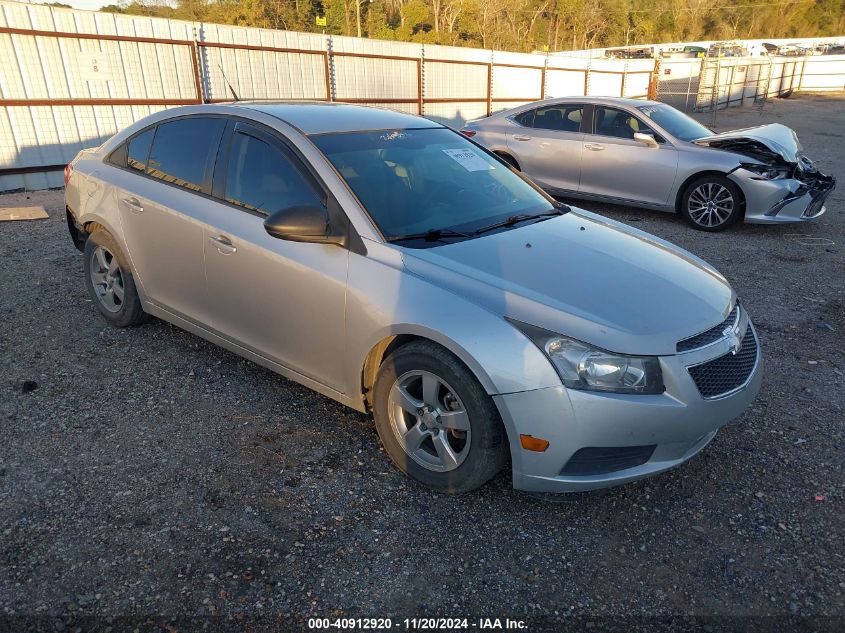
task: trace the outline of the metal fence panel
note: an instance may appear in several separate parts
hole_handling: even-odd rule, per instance
[[[80,11],[0,0],[0,190],[61,186],[61,167],[83,147],[95,145],[150,112],[182,104],[232,100],[232,89],[242,99],[298,99],[336,101],[382,106],[424,115],[457,127],[470,119],[546,97],[592,95],[660,98],[684,109],[714,110],[797,90],[843,89],[845,55],[832,58],[662,59],[604,59],[589,55],[543,55],[386,41],[160,19],[151,17]]]
[[[845,55],[831,55],[827,56],[810,57],[806,59],[801,77],[799,91],[840,91],[845,90]]]

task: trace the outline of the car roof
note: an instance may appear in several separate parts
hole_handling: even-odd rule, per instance
[[[656,101],[640,99],[616,97],[582,96],[573,96],[569,97],[565,97],[549,98],[541,101],[537,101],[527,105],[533,107],[541,107],[545,105],[550,105],[569,102],[576,103],[584,103],[598,105],[621,105],[631,107],[637,107],[661,103]]]
[[[661,102],[650,100],[615,97],[577,96],[569,97],[556,97],[528,103],[509,109],[495,113],[489,117],[483,117],[474,121],[476,123],[480,123],[483,121],[501,117],[507,117],[537,108],[569,103],[614,106],[624,106],[632,108],[660,104]]]
[[[238,109],[248,109],[272,116],[298,129],[306,135],[373,130],[418,128],[438,128],[443,126],[433,121],[421,117],[383,108],[346,104],[323,102],[258,102],[240,101],[225,105]]]

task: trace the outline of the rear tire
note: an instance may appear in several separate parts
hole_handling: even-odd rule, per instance
[[[444,348],[429,341],[414,341],[393,351],[381,365],[374,387],[374,416],[377,430],[386,451],[395,465],[410,477],[433,489],[451,494],[463,493],[480,487],[497,474],[506,462],[508,451],[507,436],[495,404],[464,364]]]
[[[84,250],[84,262],[85,284],[91,298],[100,313],[108,322],[117,327],[127,327],[141,324],[147,320],[148,316],[143,310],[127,259],[110,233],[103,229],[96,229],[87,239]]]
[[[741,219],[744,213],[744,200],[740,188],[730,180],[722,176],[712,175],[700,177],[689,184],[682,195],[680,207],[681,214],[690,225],[699,230],[710,232],[717,232],[726,229]]]

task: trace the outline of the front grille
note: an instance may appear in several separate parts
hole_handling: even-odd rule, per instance
[[[688,338],[682,340],[677,343],[676,348],[677,352],[684,352],[700,348],[724,338],[724,331],[727,326],[734,325],[738,322],[739,314],[739,304],[737,303],[724,321],[712,328]]]
[[[741,387],[748,379],[755,366],[758,346],[750,324],[746,331],[741,347],[736,354],[727,354],[705,363],[689,368],[689,372],[703,398],[715,398]]]
[[[648,445],[646,446],[611,447],[594,447],[582,448],[574,454],[560,472],[561,475],[586,476],[604,474],[635,467],[646,463],[651,457],[657,445]]]

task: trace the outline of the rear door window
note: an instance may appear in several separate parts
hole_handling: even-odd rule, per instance
[[[265,215],[284,208],[299,205],[321,206],[323,202],[307,179],[285,152],[280,147],[246,133],[236,131],[232,140],[227,166],[225,181],[225,201]]]
[[[532,127],[540,129],[559,131],[572,132],[576,133],[580,131],[584,108],[583,105],[578,105],[566,104],[535,109]]]
[[[159,124],[156,130],[147,166],[147,174],[190,190],[210,192],[209,169],[211,159],[215,154],[224,123],[222,118],[189,117]]]

